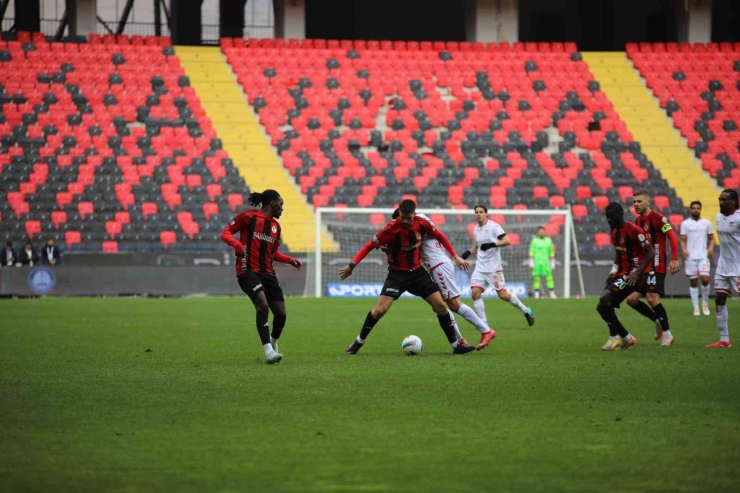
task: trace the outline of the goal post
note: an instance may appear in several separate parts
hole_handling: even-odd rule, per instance
[[[317,297],[329,296],[340,297],[377,296],[387,273],[387,262],[385,254],[378,250],[372,251],[347,280],[339,281],[338,270],[348,263],[359,249],[390,220],[393,208],[348,208],[320,207],[315,210],[315,252],[313,260],[313,279],[309,280],[307,294]],[[567,209],[515,210],[511,209],[489,210],[489,219],[499,222],[512,241],[512,245],[501,250],[507,285],[524,298],[531,294],[533,289],[532,272],[528,265],[530,240],[535,237],[540,226],[545,226],[547,236],[552,238],[555,250],[556,266],[553,272],[556,293],[564,298],[571,298],[572,274],[576,275],[581,296],[583,296],[583,281],[577,257],[578,252],[571,211]],[[450,240],[457,251],[462,252],[473,246],[472,229],[476,223],[472,210],[450,209],[417,209],[417,214],[426,214]],[[471,263],[470,273],[458,271],[456,279],[464,294],[469,290],[469,275],[474,270],[475,256],[468,259]],[[328,233],[339,246],[338,252],[323,252],[321,246],[321,236]],[[574,266],[577,272],[570,272]],[[542,278],[543,288],[546,281]]]

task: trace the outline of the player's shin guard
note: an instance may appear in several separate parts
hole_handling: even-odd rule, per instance
[[[527,313],[528,312],[528,308],[521,302],[515,294],[511,293],[511,297],[509,301],[510,304],[520,309],[523,313]]]
[[[456,335],[452,325],[451,320],[448,314],[443,315],[438,315],[438,320],[440,326],[444,332],[450,344],[455,344],[457,341]]]
[[[257,310],[256,315],[256,322],[257,330],[263,345],[270,344],[270,333],[269,320],[269,310]]]
[[[721,341],[726,342],[730,342],[728,325],[729,315],[728,310],[726,305],[716,305],[716,319]]]
[[[483,299],[473,300],[473,307],[476,313],[482,322],[487,326],[488,324],[486,315],[485,310],[485,305]]]
[[[476,315],[475,311],[465,304],[461,304],[461,305],[457,312],[459,314],[467,321],[475,327],[478,331],[482,333],[487,332],[489,328],[486,323],[482,320]]]
[[[364,323],[362,328],[360,332],[360,339],[365,340],[374,327],[377,323],[377,320],[373,317],[372,312],[368,312]],[[449,324],[449,316],[448,319]]]
[[[273,340],[277,340],[279,339],[286,324],[287,317],[287,313],[278,313],[273,315],[273,326],[271,335]]]
[[[660,303],[652,308],[657,316],[662,328],[664,332],[670,332],[670,327],[667,313],[665,309],[661,303]]]
[[[610,336],[614,337],[618,335],[622,337],[626,336],[628,333],[619,320],[616,315],[615,309],[611,304],[600,301],[597,306],[597,310],[602,318],[607,323],[610,332]]]
[[[649,305],[640,300],[638,300],[636,304],[631,307],[640,314],[654,322],[659,319],[656,313],[651,309]]]

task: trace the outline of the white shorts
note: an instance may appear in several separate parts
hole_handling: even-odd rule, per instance
[[[720,292],[725,293],[731,296],[733,290],[740,295],[740,276],[731,277],[727,276],[715,275],[714,284],[715,292]]]
[[[443,300],[446,301],[462,296],[460,290],[454,278],[455,276],[455,267],[449,262],[445,262],[433,268],[430,273],[440,290]]]
[[[710,272],[710,264],[708,258],[703,259],[690,259],[685,261],[685,274],[691,279],[695,279],[701,276],[709,276]]]
[[[485,290],[489,284],[496,292],[506,290],[505,279],[503,269],[493,273],[485,273],[479,272],[476,268],[471,277],[471,287],[476,287]]]

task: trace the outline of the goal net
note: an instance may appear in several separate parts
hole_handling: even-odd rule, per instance
[[[316,234],[317,242],[309,286],[313,286],[313,295],[317,297],[378,297],[387,274],[387,262],[385,254],[379,250],[372,251],[355,269],[351,277],[343,281],[339,279],[338,270],[349,262],[360,248],[391,220],[392,209],[368,208],[326,208],[316,209]],[[523,298],[533,295],[533,282],[532,271],[529,266],[529,247],[540,226],[545,227],[546,233],[553,240],[556,262],[553,272],[556,296],[569,298],[573,292],[583,294],[583,282],[577,259],[578,250],[572,228],[572,217],[568,208],[547,210],[489,210],[489,219],[499,223],[511,239],[512,245],[501,249],[505,277],[508,290]],[[418,209],[417,213],[426,214],[450,240],[457,252],[461,253],[473,246],[472,230],[476,224],[473,210],[427,209]],[[471,271],[456,270],[456,279],[464,298],[470,296],[470,279],[477,257],[472,256],[468,259],[471,264]],[[322,232],[328,232],[339,247],[337,252],[323,252],[319,244]],[[495,297],[495,291],[489,287],[484,296]],[[545,290],[545,278],[541,278],[541,290]]]

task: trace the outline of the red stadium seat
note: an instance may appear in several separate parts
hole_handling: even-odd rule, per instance
[[[30,220],[25,222],[25,230],[28,235],[31,239],[37,234],[41,232],[42,228],[41,226],[41,222],[37,220]]]
[[[217,203],[205,203],[203,206],[203,212],[207,221],[210,221],[212,216],[215,215],[219,214],[219,207]]]
[[[236,212],[237,208],[244,205],[242,194],[235,194],[233,193],[228,195],[227,202],[231,208],[232,212]]]
[[[65,242],[68,248],[71,248],[73,245],[81,242],[81,233],[78,231],[67,231],[65,234]]]
[[[121,233],[122,231],[122,224],[116,221],[106,221],[105,232],[112,238]]]
[[[174,231],[162,231],[160,234],[160,241],[166,250],[171,244],[176,243],[176,235]]]
[[[54,226],[58,229],[60,224],[68,222],[67,221],[67,216],[66,212],[62,211],[54,211],[51,215],[51,219]]]
[[[115,241],[105,241],[102,243],[102,247],[103,253],[118,253],[118,243]]]
[[[598,248],[602,250],[606,247],[611,246],[611,235],[607,233],[596,233],[594,236],[594,240],[595,244]]]
[[[94,206],[92,202],[79,202],[78,205],[78,211],[79,215],[83,218],[83,221],[87,215],[95,213],[94,212]]]

